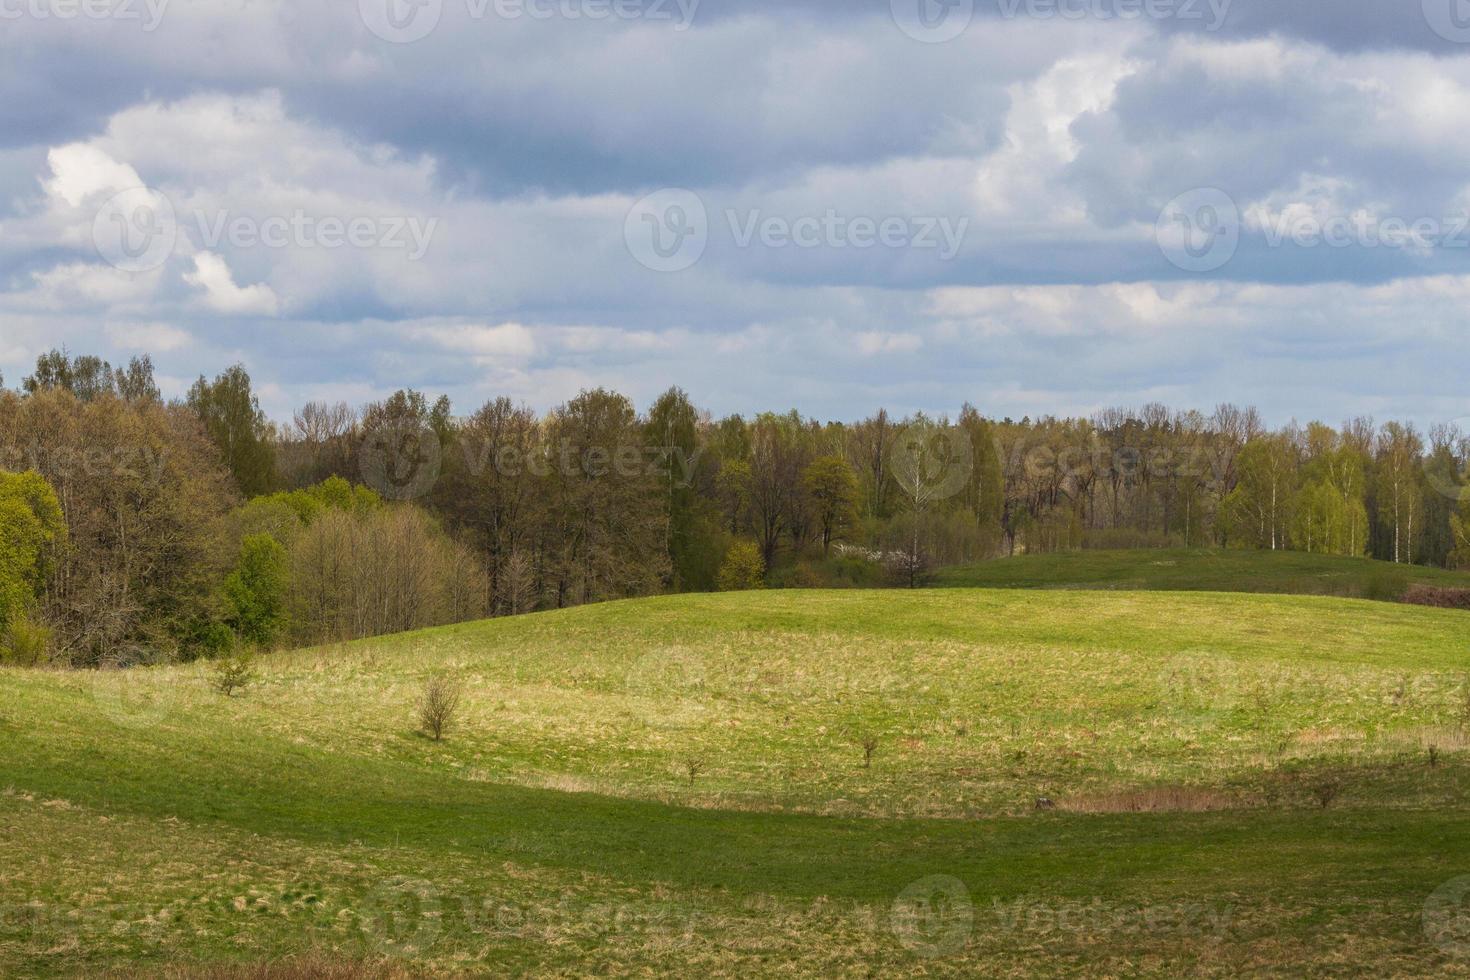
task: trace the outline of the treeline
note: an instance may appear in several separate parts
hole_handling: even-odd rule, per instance
[[[364,407],[308,403],[286,424],[266,419],[242,367],[198,380],[182,401],[164,403],[147,356],[121,367],[53,350],[16,391],[0,391],[0,652],[10,661],[123,664],[214,654],[240,643],[262,646],[352,638],[470,619],[664,592],[758,587],[920,585],[932,568],[1023,551],[1182,545],[1295,549],[1427,564],[1470,565],[1470,496],[1462,492],[1470,447],[1464,433],[1358,419],[1336,428],[1316,423],[1269,432],[1254,410],[1222,405],[1209,415],[1152,405],[1083,419],[989,420],[967,405],[952,419],[871,417],[851,423],[821,422],[792,413],[713,418],[675,387],[641,413],[624,396],[598,388],[541,415],[502,397],[465,416],[410,389]]]

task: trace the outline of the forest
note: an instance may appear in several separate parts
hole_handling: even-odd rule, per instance
[[[674,386],[643,410],[613,390],[589,390],[543,414],[500,397],[459,415],[449,401],[407,389],[369,405],[307,403],[287,422],[267,418],[241,365],[198,380],[181,400],[162,398],[146,354],[118,368],[96,357],[52,350],[14,390],[0,390],[0,660],[22,664],[125,666],[386,634],[440,624],[662,593],[760,588],[919,587],[938,568],[1015,554],[1098,548],[1199,547],[1282,549],[1448,567],[1470,567],[1470,433],[1362,418],[1268,427],[1254,409],[1222,404],[1207,413],[1152,404],[1079,418],[988,418],[968,404],[951,417],[873,415],[853,422],[819,421],[794,412],[715,417]]]

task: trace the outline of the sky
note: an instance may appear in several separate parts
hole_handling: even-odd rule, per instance
[[[449,396],[460,415],[499,395],[545,410],[592,386],[615,387],[642,409],[673,383],[716,414],[793,409],[824,419],[858,419],[878,409],[952,414],[965,402],[992,416],[1085,415],[1109,406],[1255,404],[1271,423],[1369,415],[1430,425],[1468,416],[1466,322],[1470,274],[1470,0],[446,0],[0,0],[0,372],[12,387],[55,345],[120,361],[149,352],[167,396],[238,361],[252,373],[266,413],[282,421],[309,399],[365,404],[404,386]]]

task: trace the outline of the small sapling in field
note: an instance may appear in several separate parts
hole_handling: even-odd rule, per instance
[[[212,685],[217,692],[227,697],[233,697],[236,691],[242,690],[254,680],[254,672],[252,660],[248,652],[240,651],[217,660],[212,669]]]
[[[451,724],[460,702],[460,691],[458,685],[447,676],[439,675],[428,680],[424,688],[420,706],[420,721],[423,732],[435,741],[441,741]]]

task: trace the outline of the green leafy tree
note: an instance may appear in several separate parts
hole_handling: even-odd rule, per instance
[[[284,632],[287,624],[287,594],[289,583],[288,555],[284,545],[268,534],[253,534],[243,538],[239,561],[224,583],[223,590],[228,609],[227,621],[240,638],[250,644],[268,646]]]
[[[1307,459],[1301,469],[1302,486],[1291,506],[1292,545],[1298,549],[1316,553],[1359,557],[1367,551],[1369,525],[1365,501],[1366,489],[1366,457],[1342,434],[1320,422],[1313,422],[1297,437]]]
[[[1291,505],[1296,495],[1298,475],[1296,449],[1282,436],[1265,436],[1249,441],[1236,458],[1238,483],[1222,502],[1222,523],[1231,542],[1257,548],[1279,550],[1289,547],[1289,537]]]
[[[21,389],[30,394],[48,390],[67,390],[84,403],[106,395],[112,395],[133,402],[147,401],[160,402],[161,395],[154,379],[154,367],[149,355],[131,358],[127,366],[114,369],[107,361],[91,355],[72,356],[64,350],[54,349],[38,357],[35,372],[23,380]]]
[[[31,635],[34,631],[28,628],[28,618],[44,588],[55,563],[55,553],[66,537],[66,529],[60,506],[54,491],[44,479],[34,472],[16,474],[0,471],[0,644],[8,650],[21,634]]]
[[[648,469],[642,453],[644,435],[632,405],[623,395],[604,389],[585,391],[552,412],[546,424],[547,444],[545,510],[547,529],[556,544],[548,550],[546,566],[558,606],[650,594],[668,580],[667,533],[660,482]]]
[[[715,587],[725,537],[717,501],[714,460],[706,457],[700,440],[700,416],[685,392],[675,386],[659,397],[652,407],[644,427],[645,444],[657,473],[666,512],[666,542],[671,578],[669,585],[675,591],[708,591]]]
[[[250,376],[241,365],[235,365],[221,374],[211,383],[201,376],[189,391],[187,402],[201,420],[207,433],[219,452],[242,494],[248,498],[269,492],[276,483],[276,465],[271,428],[253,392]]]
[[[814,504],[824,553],[829,553],[831,542],[853,526],[857,518],[858,482],[853,470],[843,457],[835,455],[826,455],[814,460],[803,472],[803,486]]]
[[[1425,480],[1423,468],[1423,441],[1413,426],[1390,422],[1384,425],[1380,435],[1376,471],[1377,507],[1380,524],[1380,536],[1384,548],[1395,563],[1413,563],[1418,553],[1416,546],[1424,530],[1424,516]]]
[[[1456,510],[1449,518],[1452,540],[1448,560],[1449,566],[1453,568],[1470,568],[1470,494],[1462,492]]]

